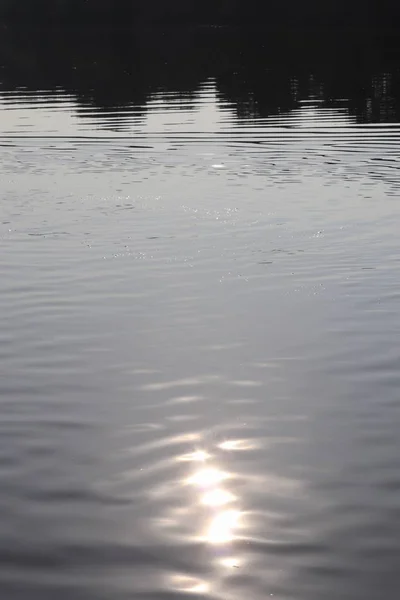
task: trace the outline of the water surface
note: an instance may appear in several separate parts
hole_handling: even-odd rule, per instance
[[[206,599],[376,600],[399,592],[400,516],[399,292],[400,254],[398,250],[400,138],[398,50],[391,37],[349,32],[330,40],[310,34],[247,35],[219,30],[190,32],[9,33],[1,40],[0,121],[1,142],[0,279],[0,590],[6,600]]]

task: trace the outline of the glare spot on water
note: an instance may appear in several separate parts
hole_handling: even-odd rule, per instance
[[[237,527],[240,516],[240,512],[236,510],[228,510],[219,513],[213,518],[209,527],[206,532],[206,538],[209,543],[214,544],[225,544],[231,542],[234,538],[234,529]]]
[[[209,592],[209,587],[210,587],[208,583],[188,576],[182,575],[175,575],[171,577],[171,583],[174,589],[178,590],[182,592],[196,594],[205,594]]]
[[[243,439],[241,440],[227,440],[219,444],[218,447],[223,450],[231,451],[250,450],[256,448],[257,444],[253,441]]]
[[[210,456],[211,455],[206,452],[201,450],[198,450],[193,452],[184,455],[178,458],[179,461],[185,461],[202,462],[206,461]]]
[[[239,387],[259,387],[263,385],[261,381],[249,380],[236,380],[231,382],[231,385]]]
[[[207,487],[215,485],[227,478],[227,474],[215,468],[207,468],[201,470],[197,472],[192,476],[188,479],[188,483],[194,485],[202,487]]]
[[[217,507],[222,506],[231,502],[235,500],[235,497],[229,492],[222,489],[215,489],[204,494],[202,498],[202,503],[208,506]]]
[[[230,569],[233,568],[238,568],[241,566],[241,562],[239,558],[235,557],[225,557],[220,560],[220,564],[225,567]]]
[[[169,400],[168,404],[172,405],[183,404],[188,404],[196,402],[203,400],[203,396],[198,396],[192,395],[190,396],[183,396],[175,397],[170,400]]]

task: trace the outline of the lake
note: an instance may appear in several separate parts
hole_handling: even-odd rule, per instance
[[[248,31],[202,28],[191,30],[92,31],[4,31],[0,43],[0,241],[0,596],[6,600],[158,600],[187,599],[376,600],[400,593],[400,395],[400,249],[400,46],[396,37],[377,32]]]

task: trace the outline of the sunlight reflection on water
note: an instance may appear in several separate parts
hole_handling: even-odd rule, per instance
[[[235,551],[235,542],[238,538],[238,532],[243,526],[242,520],[243,512],[240,506],[240,498],[229,489],[229,482],[237,478],[234,473],[224,470],[216,453],[210,449],[202,447],[177,458],[178,462],[189,461],[198,465],[180,482],[184,487],[193,489],[194,494],[187,497],[188,507],[192,529],[191,536],[207,547],[210,553],[208,557],[210,572],[208,582],[189,582],[178,577],[171,582],[175,590],[183,590],[188,593],[207,594],[217,594],[218,589],[228,572],[238,569],[243,565],[243,560]],[[214,447],[220,451],[239,450],[249,450],[249,445],[240,440],[226,440]]]
[[[203,466],[190,475],[185,483],[199,489],[199,491],[196,497],[199,504],[210,508],[212,513],[206,517],[206,524],[200,538],[210,544],[219,545],[227,544],[235,539],[235,529],[237,528],[241,515],[241,511],[236,508],[226,508],[227,505],[237,505],[238,498],[227,489],[221,486],[222,483],[230,479],[232,475],[225,472],[216,466],[207,464],[207,466]],[[193,461],[199,461],[203,463],[209,460],[210,454],[204,450],[197,450],[191,455]],[[237,448],[236,443],[233,441],[221,446],[228,448]]]

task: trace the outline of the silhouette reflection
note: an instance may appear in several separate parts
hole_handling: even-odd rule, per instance
[[[3,104],[15,103],[19,97],[33,103],[40,94],[67,95],[77,102],[77,115],[83,119],[95,119],[101,128],[125,132],[132,124],[141,122],[154,99],[165,97],[170,105],[173,98],[174,110],[189,110],[205,82],[214,80],[217,101],[234,110],[240,119],[248,120],[277,115],[294,110],[307,100],[318,102],[321,108],[340,106],[359,122],[397,122],[400,117],[400,81],[398,72],[396,46],[391,36],[369,31],[324,33],[320,34],[304,30],[275,32],[247,31],[232,29],[187,29],[177,30],[144,29],[119,32],[114,30],[47,31],[5,30],[0,41],[1,90]]]

